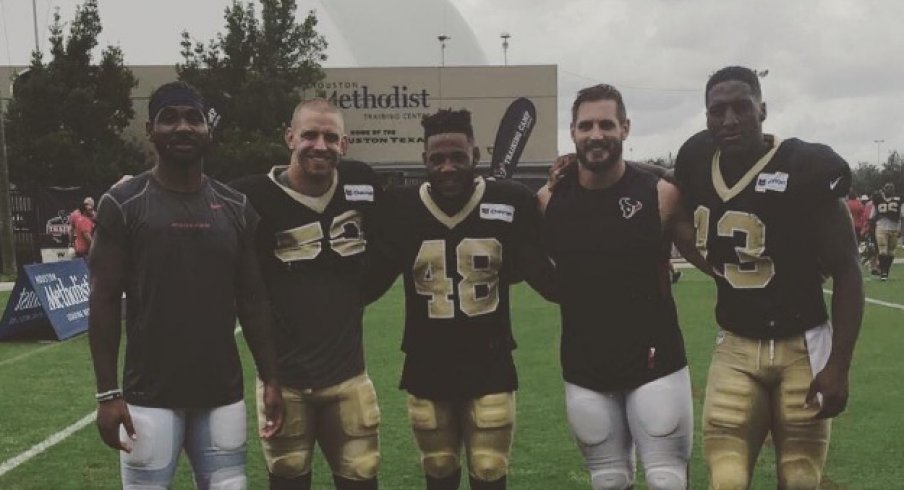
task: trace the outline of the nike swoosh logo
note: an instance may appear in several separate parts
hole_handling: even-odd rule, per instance
[[[841,181],[842,177],[839,177],[830,182],[829,186],[831,190],[834,190],[838,183]]]

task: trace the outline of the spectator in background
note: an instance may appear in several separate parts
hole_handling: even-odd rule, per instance
[[[94,209],[94,200],[90,197],[85,197],[79,206],[69,214],[68,222],[70,227],[69,230],[69,246],[73,248],[76,235],[75,226],[78,221],[83,215],[85,208],[89,209],[93,217]]]
[[[73,211],[70,215],[70,236],[76,257],[87,257],[92,241],[93,232],[95,224],[94,199],[87,196],[77,210]]]
[[[847,205],[852,217],[853,225],[859,241],[862,240],[861,232],[863,228],[863,223],[867,217],[864,213],[864,205],[857,197],[853,190],[851,190],[848,195],[847,201]]]

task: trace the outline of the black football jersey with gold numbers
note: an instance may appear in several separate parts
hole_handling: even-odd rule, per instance
[[[798,139],[781,140],[768,135],[772,149],[749,169],[730,178],[726,178],[717,145],[707,130],[692,137],[681,147],[676,162],[676,177],[689,211],[693,211],[697,235],[697,245],[706,255],[707,260],[725,277],[717,279],[718,297],[716,316],[720,327],[749,338],[783,338],[798,334],[826,321],[828,317],[822,290],[822,276],[816,252],[816,217],[826,212],[849,192],[851,173],[848,164],[828,146],[804,142]]]
[[[389,193],[391,223],[387,243],[403,276],[406,300],[405,328],[402,349],[408,354],[401,387],[420,396],[436,398],[477,396],[485,393],[515,390],[517,383],[510,352],[517,346],[512,334],[509,303],[509,289],[520,247],[532,241],[538,243],[539,215],[534,194],[518,183],[489,181],[477,177],[472,195],[459,212],[451,216],[442,211],[430,195],[429,184],[396,189]]]
[[[341,161],[330,191],[319,197],[304,196],[288,186],[283,175],[286,167],[276,167],[267,175],[253,175],[235,181],[230,185],[247,195],[261,219],[257,231],[257,252],[274,314],[274,335],[282,384],[298,388],[321,388],[338,383],[364,371],[362,335],[364,260],[373,213],[382,193],[376,174],[363,162]]]

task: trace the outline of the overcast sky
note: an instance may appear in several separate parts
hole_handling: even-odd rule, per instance
[[[630,160],[673,154],[687,137],[704,126],[703,89],[708,74],[723,66],[735,63],[769,71],[762,85],[769,110],[766,131],[829,144],[854,166],[859,161],[876,162],[878,149],[883,162],[891,149],[904,150],[904,2],[890,0],[340,0],[298,0],[301,13],[315,8],[330,45],[327,66],[423,66],[439,64],[438,33],[452,35],[446,50],[446,64],[502,64],[501,32],[510,33],[509,64],[558,64],[560,151],[572,149],[567,130],[571,100],[579,88],[603,81],[622,89],[633,125],[627,146]],[[98,0],[103,27],[101,44],[120,44],[128,64],[172,64],[179,61],[179,34],[184,28],[202,41],[223,29],[223,10],[232,0]],[[0,0],[0,64],[26,64],[35,43],[30,0]],[[55,7],[59,7],[64,20],[71,19],[77,0],[36,0],[40,47],[47,51],[47,29]]]

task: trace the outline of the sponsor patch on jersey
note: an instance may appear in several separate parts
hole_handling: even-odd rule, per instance
[[[789,174],[782,172],[776,172],[774,173],[760,173],[757,177],[755,188],[755,191],[764,193],[768,191],[784,192],[787,188]]]
[[[348,201],[365,201],[374,202],[374,189],[372,185],[345,185],[344,188],[345,199]]]
[[[513,222],[515,211],[514,206],[506,204],[499,204],[485,203],[480,205],[480,216],[482,219],[493,220],[499,220],[511,223]]]

